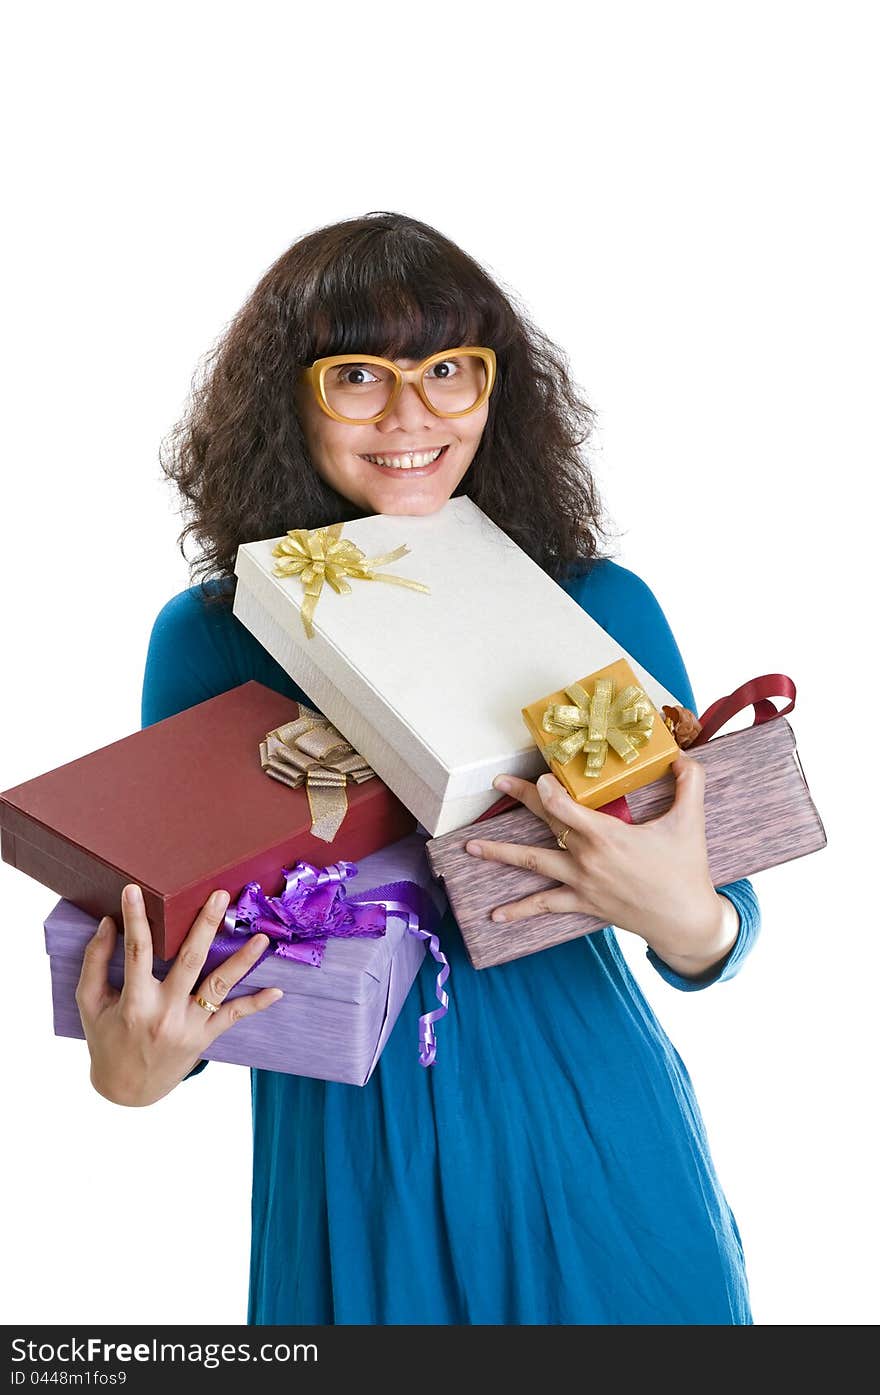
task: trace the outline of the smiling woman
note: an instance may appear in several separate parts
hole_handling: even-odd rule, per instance
[[[495,351],[477,346],[461,346],[430,355],[419,364],[374,357],[337,355],[317,361],[301,377],[296,398],[310,456],[325,482],[370,513],[417,515],[435,512],[455,492],[476,454],[488,417],[488,401],[495,376]]]
[[[456,922],[448,912],[438,932],[451,969],[452,1001],[440,1059],[430,1072],[414,1072],[409,1036],[393,1032],[365,1088],[261,1070],[252,1070],[254,1169],[249,1321],[255,1324],[395,1323],[748,1324],[751,1316],[740,1234],[717,1177],[688,1072],[632,977],[612,927],[478,973],[471,967]],[[211,370],[174,436],[166,465],[192,515],[186,529],[203,547],[194,568],[211,574],[165,604],[152,629],[144,679],[142,720],[146,725],[254,678],[300,700],[306,697],[231,612],[237,544],[374,513],[429,514],[462,489],[686,708],[697,709],[686,670],[662,610],[645,582],[600,554],[600,510],[587,463],[579,453],[593,416],[569,382],[564,360],[475,262],[433,228],[399,214],[378,214],[321,229],[295,243],[266,274],[217,349]],[[708,875],[701,781],[687,760],[680,762],[676,803],[663,820],[634,831],[569,806],[553,792],[516,780],[510,791],[560,833],[559,892],[587,914],[599,905],[646,944],[649,962],[668,983],[690,993],[735,975],[759,931],[759,909],[747,880],[714,890]],[[411,989],[422,1015],[437,1005],[428,961]],[[487,836],[478,852],[489,861],[510,855]],[[109,1051],[105,1086],[126,1063]],[[455,657],[447,654],[435,664],[438,688]],[[100,1054],[101,1023],[94,1023],[88,1046]],[[492,575],[485,586],[511,585],[505,575]],[[478,605],[460,623],[480,623]]]
[[[428,514],[452,494],[465,492],[536,561],[557,578],[600,557],[606,535],[598,493],[580,449],[590,436],[594,414],[571,383],[565,358],[473,259],[438,231],[403,215],[382,212],[319,229],[295,242],[268,270],[205,362],[188,409],[162,445],[162,467],[179,490],[190,517],[179,539],[183,552],[190,537],[200,547],[192,575],[230,578],[239,543],[283,534],[293,525],[310,528],[377,512]],[[473,404],[449,406],[449,394],[462,375],[480,389]],[[440,447],[438,460],[409,469],[405,480],[394,471],[409,451],[431,454]],[[351,392],[357,394],[357,421],[347,405]],[[214,588],[204,589],[206,603],[215,604]]]

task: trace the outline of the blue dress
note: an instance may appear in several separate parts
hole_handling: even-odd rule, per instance
[[[252,1234],[248,1318],[249,1324],[751,1324],[741,1236],[716,1174],[689,1073],[632,976],[611,927],[526,958],[477,972],[470,966],[457,925],[448,912],[438,934],[450,966],[450,1011],[437,1025],[437,1061],[427,1069],[418,1063],[416,1018],[436,1006],[436,962],[427,956],[371,1080],[365,1088],[252,1069],[253,1120]],[[176,596],[161,609],[150,636],[143,690],[142,724],[150,724],[253,678],[297,699],[304,695],[228,609],[207,608],[197,585]],[[699,711],[675,640],[654,594],[636,574],[606,559],[564,585],[571,595],[680,701]],[[722,888],[740,912],[738,941],[711,979],[697,983],[679,976],[648,948],[647,958],[667,983],[691,992],[735,975],[759,932],[760,912],[751,884],[744,879]]]

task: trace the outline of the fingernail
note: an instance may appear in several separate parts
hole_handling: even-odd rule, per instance
[[[99,936],[103,935],[109,923],[108,917],[103,917],[99,923],[96,930],[96,934]]]
[[[224,890],[218,890],[212,894],[209,905],[212,912],[217,913],[224,912],[229,902],[229,893]]]
[[[482,848],[480,844],[476,842],[468,842],[466,845],[466,851],[473,856],[478,857],[482,857]]]
[[[537,788],[543,793],[549,792],[552,788],[553,775],[546,773],[541,775],[537,781]]]
[[[143,904],[142,894],[138,885],[129,885],[125,887],[123,894],[126,904],[132,907],[137,907]]]
[[[256,946],[261,951],[265,949],[269,943],[269,936],[262,932],[260,932],[251,937],[250,943]]]
[[[499,776],[493,780],[493,787],[503,792],[509,792],[512,787],[512,783],[507,777]]]
[[[496,910],[491,913],[491,920],[494,922],[503,922],[506,918],[506,913],[500,910]]]
[[[273,989],[273,995],[272,1000],[273,1002],[278,1000],[284,996],[283,990],[279,989]]]

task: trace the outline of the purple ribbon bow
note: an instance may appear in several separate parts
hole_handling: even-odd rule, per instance
[[[320,967],[329,937],[379,937],[385,934],[388,914],[403,916],[407,922],[407,932],[425,940],[435,961],[442,965],[435,988],[440,1007],[419,1017],[419,1060],[424,1067],[433,1064],[437,1055],[434,1023],[448,1012],[448,995],[442,987],[449,975],[449,966],[433,928],[440,917],[435,904],[419,884],[408,881],[391,882],[352,897],[347,895],[343,883],[358,872],[356,863],[342,861],[320,868],[303,861],[281,871],[286,885],[279,896],[269,897],[255,880],[245,885],[234,908],[231,903],[225,914],[222,928],[209,947],[203,972],[209,973],[246,943],[252,935],[261,931],[270,937],[270,945],[240,981],[245,980],[269,954]]]

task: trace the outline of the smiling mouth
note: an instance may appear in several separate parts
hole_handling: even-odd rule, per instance
[[[401,452],[382,454],[363,454],[361,457],[376,465],[389,469],[416,469],[423,468],[432,464],[442,456],[448,448],[448,443],[443,446],[429,451]]]

